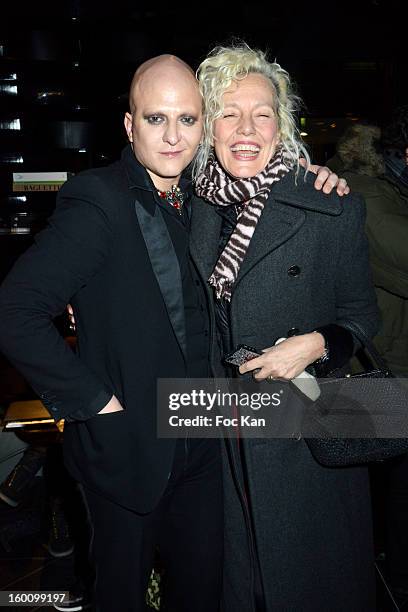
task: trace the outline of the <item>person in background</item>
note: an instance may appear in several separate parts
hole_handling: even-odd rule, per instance
[[[397,148],[390,148],[383,152],[381,141],[381,129],[373,125],[356,123],[350,126],[337,144],[337,154],[341,161],[343,171],[353,191],[360,193],[364,198],[367,210],[366,229],[369,242],[370,260],[378,303],[382,317],[382,324],[374,343],[394,374],[400,377],[408,377],[408,182],[404,185],[404,177],[408,176],[408,167],[406,161],[407,139]]]
[[[396,111],[390,122],[382,131],[377,126],[365,124],[353,124],[337,143],[337,155],[340,160],[340,167],[352,189],[364,196],[367,209],[366,227],[370,251],[370,260],[382,321],[380,330],[375,339],[377,347],[389,366],[392,373],[400,378],[403,384],[408,384],[408,181],[408,106],[403,106]],[[379,510],[385,503],[385,548],[387,575],[393,595],[401,609],[405,610],[408,604],[408,456],[406,455],[378,468],[372,466],[373,491],[377,499],[376,505],[378,541],[383,530],[383,515]]]
[[[345,325],[353,321],[372,337],[378,329],[378,312],[369,270],[367,241],[364,232],[364,208],[361,197],[353,195],[342,201],[335,193],[325,197],[313,188],[313,178],[299,167],[299,155],[308,157],[295,123],[296,101],[288,73],[276,63],[268,61],[265,54],[243,45],[216,48],[201,64],[197,73],[205,104],[205,137],[196,162],[196,198],[192,206],[191,251],[213,288],[217,319],[224,355],[243,343],[263,353],[240,367],[240,374],[252,374],[261,385],[257,390],[268,392],[261,381],[275,379],[291,380],[308,367],[321,376],[346,364],[354,352],[354,338]],[[375,608],[374,568],[368,471],[365,467],[326,468],[316,462],[304,439],[251,439],[243,437],[229,440],[225,461],[225,543],[223,612],[281,611],[314,612],[322,610],[372,612]],[[287,338],[275,347],[278,338]]]
[[[408,105],[403,105],[396,109],[391,118],[391,121],[382,129],[382,144],[384,151],[387,178],[394,184],[408,197]]]

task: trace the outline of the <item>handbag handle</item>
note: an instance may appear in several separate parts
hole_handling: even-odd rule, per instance
[[[393,376],[383,357],[382,357],[365,331],[358,323],[350,321],[339,322],[340,325],[349,331],[358,339],[373,363],[387,376]]]

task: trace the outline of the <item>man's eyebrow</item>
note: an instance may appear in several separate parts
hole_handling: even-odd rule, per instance
[[[169,113],[165,110],[161,109],[147,109],[143,111],[143,115],[165,115]],[[202,110],[198,111],[190,109],[178,113],[178,116],[186,116],[184,115],[199,116]]]

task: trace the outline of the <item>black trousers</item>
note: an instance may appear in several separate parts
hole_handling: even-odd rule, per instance
[[[91,559],[96,570],[95,595],[97,612],[141,612],[146,610],[145,597],[149,578],[157,547],[163,569],[163,589],[161,609],[166,612],[218,612],[221,588],[223,545],[223,514],[220,440],[181,439],[177,441],[172,470],[166,489],[157,507],[150,514],[140,515],[111,502],[84,487],[83,491],[93,529],[91,548]]]

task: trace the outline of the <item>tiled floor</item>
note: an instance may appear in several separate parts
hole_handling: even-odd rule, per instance
[[[77,571],[75,554],[62,558],[54,558],[47,552],[46,545],[48,532],[45,508],[45,496],[43,479],[37,477],[35,485],[29,500],[21,508],[13,509],[0,500],[0,590],[5,591],[9,590],[16,591],[23,590],[46,591],[67,591],[75,584]],[[23,610],[27,612],[37,610],[54,610],[54,607],[13,607],[8,608],[2,607],[1,610]]]
[[[42,478],[37,477],[30,497],[23,507],[16,509],[11,508],[0,500],[0,591],[10,590],[59,591],[66,591],[75,585],[78,575],[83,574],[86,579],[83,563],[78,563],[78,553],[59,559],[54,558],[47,553],[46,545],[48,532],[47,521],[45,487]],[[377,584],[378,596],[378,612],[398,612],[398,608],[395,607],[380,576],[378,576]],[[54,610],[54,607],[2,607],[1,610],[33,612],[37,610]],[[385,578],[385,563],[380,560],[377,565]],[[82,556],[79,560],[83,562],[83,551],[86,550],[86,542],[82,540],[80,549]],[[408,607],[402,612],[408,612]]]

